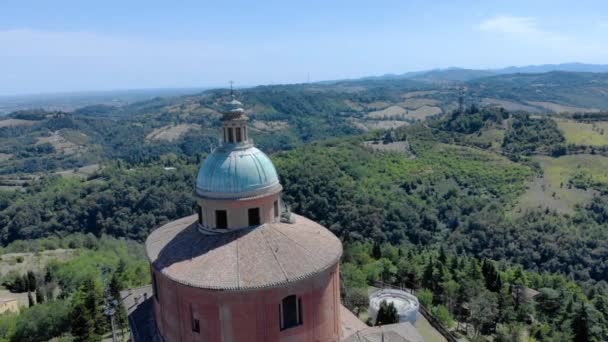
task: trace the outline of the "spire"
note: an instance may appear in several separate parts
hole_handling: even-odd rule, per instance
[[[236,99],[233,87],[233,81],[230,81],[230,99],[228,102],[224,103],[222,111],[223,115],[222,117],[223,127],[224,144],[235,144],[249,143],[246,124],[248,119],[243,108],[243,104]]]
[[[239,120],[245,120],[247,119],[244,113],[243,104],[239,101],[236,98],[233,87],[233,81],[229,81],[230,85],[230,101],[225,103],[222,113],[223,113],[222,121]]]

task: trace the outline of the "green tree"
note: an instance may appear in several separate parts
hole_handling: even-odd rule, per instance
[[[33,296],[32,296],[31,292],[28,292],[28,307],[33,307],[35,304]]]
[[[102,304],[103,298],[101,286],[97,280],[93,278],[88,278],[80,287],[73,297],[72,302],[72,307],[70,315],[72,324],[72,334],[76,341],[87,342],[98,341],[101,339],[100,334],[103,333],[102,324],[105,319],[102,314]]]
[[[33,271],[32,272],[31,270],[27,272],[27,278],[28,290],[32,292],[33,292],[36,290],[37,286],[37,280],[35,275]]]
[[[591,327],[588,314],[587,309],[584,303],[581,303],[572,320],[571,327],[573,335],[573,342],[587,342],[592,341],[591,338],[590,329]]]
[[[416,295],[421,305],[422,305],[428,309],[432,306],[433,300],[433,294],[431,290],[427,289],[421,289],[416,292]]]
[[[115,306],[116,311],[115,318],[118,326],[124,334],[124,331],[127,327],[127,313],[125,309],[121,303],[121,297],[120,292],[123,287],[122,282],[120,278],[121,274],[124,273],[125,267],[124,265],[121,271],[120,267],[113,273],[109,285],[109,291],[111,298],[119,304]]]
[[[536,303],[536,312],[545,316],[552,319],[556,317],[559,313],[561,307],[561,303],[562,297],[560,293],[553,289],[549,288],[541,288],[538,295],[534,299]]]
[[[399,318],[397,310],[392,302],[388,303],[384,300],[380,303],[375,325],[377,326],[397,323],[399,322]]]
[[[435,281],[434,276],[434,264],[432,259],[432,257],[426,265],[423,272],[422,279],[422,287],[432,290],[430,291],[434,291],[434,286],[433,286]]]
[[[382,258],[382,253],[380,244],[376,242],[376,243],[373,244],[372,252],[372,256],[374,259],[378,259]]]
[[[70,324],[69,311],[69,304],[63,301],[48,302],[23,310],[20,315],[16,316],[16,321],[14,331],[10,337],[10,342],[32,342],[47,341],[59,336],[69,331]]]
[[[453,326],[454,322],[451,316],[449,311],[446,307],[442,305],[438,305],[438,306],[433,307],[431,311],[432,311],[433,315],[445,326],[449,328]]]
[[[447,306],[450,312],[453,313],[458,294],[459,288],[460,287],[458,283],[454,280],[450,280],[441,284],[442,288],[443,288]]]
[[[496,325],[496,319],[498,315],[498,305],[495,293],[484,290],[470,302],[470,320],[474,327],[477,335],[481,332],[486,330]]]
[[[485,284],[487,289],[493,292],[499,292],[502,287],[502,283],[500,274],[496,269],[493,262],[486,259],[482,263],[482,273],[485,280]]]
[[[36,299],[36,303],[39,304],[44,303],[45,299],[41,288],[39,287],[38,287],[35,292]]]
[[[369,306],[369,298],[366,289],[362,288],[346,288],[345,293],[345,305],[352,311],[358,314],[363,311],[367,310]]]

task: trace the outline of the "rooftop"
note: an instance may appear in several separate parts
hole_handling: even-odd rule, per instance
[[[359,331],[347,337],[343,342],[423,342],[422,338],[416,329],[409,323],[405,322],[403,323],[399,323],[380,326],[370,327]]]
[[[152,232],[146,242],[146,252],[153,267],[167,277],[179,283],[194,287],[217,290],[242,290],[264,288],[291,283],[314,275],[326,270],[337,263],[342,253],[342,246],[340,240],[326,228],[302,216],[294,215],[295,223],[269,223],[253,228],[243,229],[223,234],[212,235],[202,234],[197,228],[197,217],[193,215],[169,223]]]

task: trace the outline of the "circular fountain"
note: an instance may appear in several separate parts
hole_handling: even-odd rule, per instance
[[[413,326],[417,320],[419,305],[418,299],[414,295],[404,291],[389,289],[383,289],[372,293],[369,297],[369,313],[374,323],[375,323],[380,304],[383,300],[389,303],[393,303],[398,313],[400,322],[410,322]]]

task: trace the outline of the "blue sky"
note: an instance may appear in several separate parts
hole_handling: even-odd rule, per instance
[[[574,62],[608,64],[608,1],[405,1],[287,1],[115,1],[52,1],[2,0],[0,4],[0,94],[10,94],[142,88],[224,86],[231,80],[242,86],[248,85],[305,82],[309,73],[311,81],[358,77],[454,66],[472,68],[492,68],[516,65]]]

